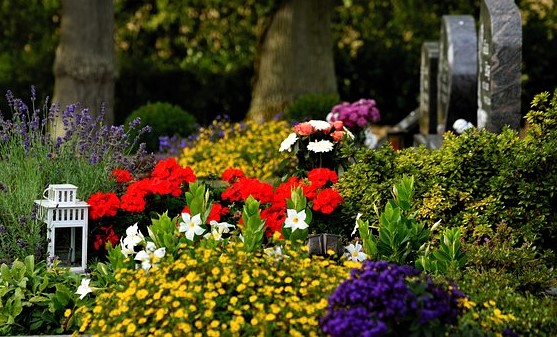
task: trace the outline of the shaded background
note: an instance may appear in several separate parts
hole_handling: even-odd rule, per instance
[[[201,124],[207,124],[218,115],[227,114],[234,120],[243,120],[249,108],[258,36],[266,20],[281,1],[259,1],[189,0],[173,4],[160,0],[132,1],[115,0],[114,4],[116,31],[115,41],[118,60],[118,76],[115,87],[115,124],[121,124],[132,111],[149,102],[164,101],[177,105],[194,115]],[[479,1],[447,1],[443,2],[402,0],[394,1],[346,1],[333,1],[332,24],[335,70],[340,98],[345,101],[354,101],[361,98],[375,98],[383,118],[381,124],[394,124],[418,106],[420,57],[420,49],[423,42],[438,39],[442,14],[469,14],[479,18]],[[23,2],[0,0],[0,92],[13,91],[16,97],[27,99],[30,95],[30,85],[36,85],[39,103],[52,94],[54,82],[52,67],[59,36],[60,4],[58,0],[31,0]],[[521,0],[516,2],[521,11],[523,24],[523,67],[522,114],[526,113],[533,96],[542,91],[551,91],[557,87],[557,73],[552,65],[557,59],[557,9],[553,0]],[[6,111],[6,101],[1,99],[0,111]]]

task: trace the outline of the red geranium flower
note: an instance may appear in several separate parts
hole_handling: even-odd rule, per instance
[[[338,176],[335,171],[325,168],[315,168],[308,172],[308,179],[312,184],[316,188],[320,188],[326,186],[327,183],[330,182],[334,184],[338,182]]]
[[[146,203],[145,198],[150,192],[150,183],[148,179],[143,179],[133,183],[129,185],[125,193],[121,198],[121,202],[120,206],[122,210],[139,213],[145,210]]]
[[[313,205],[312,209],[315,211],[319,211],[325,214],[329,214],[333,212],[338,206],[342,201],[342,196],[336,190],[331,188],[328,188],[321,191],[316,197],[313,201]]]
[[[107,193],[97,192],[90,196],[87,202],[90,206],[89,211],[89,216],[92,220],[96,220],[102,217],[106,217],[115,216],[120,206],[120,201],[117,195],[111,192]]]
[[[230,210],[226,207],[224,207],[219,203],[213,203],[212,206],[210,213],[207,220],[207,223],[209,223],[213,220],[219,222],[221,221],[221,217],[225,215],[229,214]]]
[[[119,238],[117,234],[115,233],[112,225],[108,225],[110,226],[102,226],[101,225],[100,230],[104,233],[96,234],[94,242],[94,246],[95,250],[99,250],[101,247],[105,249],[106,249],[106,242],[110,242],[112,246],[113,247],[119,243]]]
[[[261,211],[261,218],[265,220],[265,225],[266,229],[265,236],[268,237],[272,237],[275,232],[282,233],[282,228],[286,218],[285,214],[285,210],[282,208],[274,207],[270,207]]]
[[[171,157],[170,158],[159,161],[153,170],[151,177],[156,178],[163,180],[176,180],[180,182],[189,183],[195,181],[196,177],[190,167],[182,168],[177,162],[175,158]]]
[[[133,178],[130,172],[124,169],[114,169],[111,173],[112,177],[114,177],[116,179],[117,183],[125,183],[129,182],[133,180]]]
[[[223,171],[221,179],[231,184],[235,182],[241,178],[246,176],[242,170],[231,167]]]

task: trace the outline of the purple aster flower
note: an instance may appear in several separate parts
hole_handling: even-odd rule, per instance
[[[339,285],[333,294],[329,297],[327,314],[320,321],[323,332],[331,336],[380,336],[409,335],[412,329],[418,327],[430,333],[434,336],[442,336],[447,325],[455,323],[459,313],[458,308],[458,299],[464,296],[454,284],[448,290],[434,283],[429,276],[422,274],[416,269],[410,266],[401,266],[383,261],[372,261],[368,260],[363,263],[362,268],[352,270],[349,278]]]
[[[361,99],[353,103],[344,102],[333,107],[331,111],[330,117],[330,122],[338,121],[342,121],[347,128],[355,130],[359,128],[362,129],[380,120],[379,110],[377,109],[375,100],[369,99]]]

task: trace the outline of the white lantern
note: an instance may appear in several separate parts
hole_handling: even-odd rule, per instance
[[[70,184],[52,184],[44,191],[42,200],[34,200],[38,207],[37,217],[47,224],[48,260],[50,264],[56,256],[60,261],[60,266],[70,267],[71,271],[78,272],[82,272],[86,269],[87,257],[88,208],[89,206],[86,202],[76,199],[77,187]]]

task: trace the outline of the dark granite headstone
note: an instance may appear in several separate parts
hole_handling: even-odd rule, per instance
[[[439,52],[439,43],[437,42],[428,41],[422,44],[421,55],[420,78],[420,95],[419,116],[420,133],[425,134],[433,134],[437,133],[437,72]]]
[[[442,17],[441,34],[439,45],[438,85],[437,122],[437,132],[441,134],[451,129],[454,122],[458,119],[465,119],[475,125],[477,120],[477,40],[474,17],[468,15],[456,16],[448,15]]]
[[[478,45],[479,70],[478,83],[478,127],[493,132],[500,132],[506,124],[517,131],[520,127],[520,109],[521,83],[520,85],[522,50],[522,28],[519,10],[513,0],[481,0]]]

